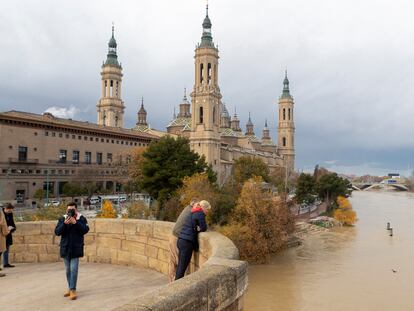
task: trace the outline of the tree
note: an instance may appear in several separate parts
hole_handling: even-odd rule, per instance
[[[319,181],[317,182],[316,189],[319,196],[322,200],[326,200],[329,204],[335,201],[338,196],[342,196],[347,197],[351,192],[351,185],[349,181],[345,179],[340,177],[335,173],[328,173],[320,177]],[[328,212],[332,210],[332,206],[328,208]]]
[[[131,160],[129,164],[128,165],[128,175],[130,179],[135,181],[136,182],[142,180],[143,176],[142,171],[142,167],[143,153],[145,152],[145,148],[141,147],[137,147],[130,151],[129,156]]]
[[[37,189],[34,194],[33,197],[35,199],[39,201],[39,202],[45,198],[46,198],[46,190],[41,189]],[[49,198],[52,198],[53,196],[53,195],[50,190],[49,193]]]
[[[141,201],[135,201],[137,202],[132,202],[128,205],[127,209],[128,213],[126,217],[123,218],[138,219],[148,219],[151,214],[149,207],[143,202]]]
[[[348,199],[342,196],[338,196],[337,200],[338,208],[334,210],[334,218],[336,219],[343,224],[348,226],[352,226],[357,220],[356,213],[352,208],[352,206]]]
[[[231,223],[223,228],[221,232],[233,240],[240,251],[241,258],[254,262],[262,263],[267,261],[271,253],[278,251],[286,244],[288,238],[288,234],[294,230],[294,222],[291,214],[287,207],[279,197],[274,197],[272,193],[263,189],[263,179],[260,177],[254,177],[244,183],[241,193],[231,219]]]
[[[72,183],[65,183],[62,190],[64,195],[72,198],[79,195],[82,195],[83,191],[82,187],[78,184]]]
[[[233,169],[233,173],[236,184],[242,185],[246,181],[254,176],[260,176],[266,182],[270,181],[269,171],[269,167],[259,158],[255,158],[248,156],[242,156],[234,162]]]
[[[100,213],[95,217],[99,218],[117,218],[117,213],[112,204],[109,200],[105,200],[103,203],[102,209]]]
[[[310,204],[314,202],[315,200],[315,181],[312,175],[304,173],[301,173],[297,181],[296,194],[295,198],[297,203],[303,203]]]
[[[164,136],[158,141],[153,141],[142,155],[143,158],[141,163],[142,179],[140,182],[140,186],[147,191],[154,198],[159,202],[161,209],[163,204],[167,199],[172,197],[174,192],[182,185],[183,178],[187,176],[191,176],[196,173],[201,173],[206,172],[211,182],[215,182],[216,177],[211,168],[206,163],[204,157],[201,157],[196,153],[190,150],[188,138],[180,137],[176,139],[168,136]]]

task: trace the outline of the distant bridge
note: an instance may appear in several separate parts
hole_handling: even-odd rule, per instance
[[[362,191],[367,191],[375,189],[388,189],[400,191],[408,191],[409,189],[405,184],[393,183],[354,183],[356,184],[352,184],[352,186],[353,190]]]

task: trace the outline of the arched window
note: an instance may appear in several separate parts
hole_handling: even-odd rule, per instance
[[[200,64],[200,84],[204,83],[203,82],[203,71],[204,67],[203,64]]]
[[[283,147],[286,147],[286,137],[283,137],[282,139],[282,143]]]
[[[288,119],[290,122],[291,118],[291,110],[289,107],[288,112]]]
[[[104,113],[103,118],[103,124],[105,127],[106,123],[106,116]]]
[[[286,112],[284,107],[283,110],[283,120],[286,120]]]
[[[118,125],[118,116],[116,116],[115,119],[115,127],[119,126]]]
[[[200,107],[199,110],[199,123],[203,123],[203,107]]]

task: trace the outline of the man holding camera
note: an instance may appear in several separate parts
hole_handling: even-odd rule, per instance
[[[64,293],[64,297],[68,297],[72,300],[77,299],[76,290],[77,278],[78,274],[79,258],[84,256],[84,236],[89,230],[86,218],[79,213],[77,209],[77,203],[72,202],[67,205],[67,213],[59,219],[55,229],[55,233],[57,236],[61,236],[60,247],[60,256],[63,258],[66,270],[66,276],[68,284],[68,291]]]

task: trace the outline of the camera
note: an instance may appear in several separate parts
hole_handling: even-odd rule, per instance
[[[67,212],[68,217],[75,217],[76,212],[75,211],[74,209],[69,209]]]

